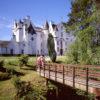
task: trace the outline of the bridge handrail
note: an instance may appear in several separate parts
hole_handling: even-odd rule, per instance
[[[63,64],[51,63],[47,63],[44,65],[48,65],[53,66],[51,65],[55,66],[53,65],[59,66],[63,66],[67,67],[67,66],[80,68],[93,68],[100,69],[100,65],[87,65],[75,64]]]
[[[49,78],[49,80],[51,75],[52,77],[52,75],[49,73],[54,72],[54,75],[53,75],[55,77],[55,81],[57,81],[57,78],[62,78],[56,75],[59,73],[62,73],[62,77],[63,83],[64,84],[66,79],[65,76],[66,75],[71,76],[72,77],[73,87],[75,87],[75,80],[76,78],[83,79],[83,77],[86,81],[85,86],[86,84],[86,90],[88,94],[89,80],[97,81],[100,82],[100,66],[94,65],[81,65],[75,64],[77,65],[69,64],[64,64],[50,63],[46,63],[45,66],[44,65],[42,72],[43,70],[44,76],[44,78],[46,73],[44,72],[48,71]],[[41,73],[41,68],[40,70],[40,75]],[[95,69],[97,70],[94,70]]]

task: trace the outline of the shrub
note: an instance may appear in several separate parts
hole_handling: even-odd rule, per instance
[[[4,60],[0,60],[0,67],[3,67],[4,65]]]
[[[19,99],[20,98],[24,98],[22,99],[27,100],[27,99],[30,100],[34,100],[31,98],[35,98],[33,97],[33,93],[32,84],[31,86],[30,82],[21,81],[19,77],[14,76],[12,80],[14,87],[15,85],[16,90],[16,94],[15,98]]]
[[[19,66],[22,67],[23,65],[27,65],[29,57],[28,55],[21,55],[19,58]]]
[[[9,60],[7,64],[11,66],[17,66],[18,65],[18,61],[14,60],[10,61]]]
[[[6,72],[6,68],[4,68],[4,60],[0,60],[0,71],[2,72]]]
[[[11,75],[12,75],[16,74],[16,70],[12,67],[8,67],[10,68],[6,68],[6,71]]]
[[[12,79],[12,82],[16,89],[16,94],[15,98],[18,100],[20,99],[25,100],[46,100],[46,98],[47,88],[45,84],[45,80],[37,77],[37,78],[32,81],[32,85],[31,82],[29,82],[21,81],[19,77],[14,76]]]

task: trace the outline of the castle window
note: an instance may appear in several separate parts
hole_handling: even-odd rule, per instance
[[[63,29],[63,26],[61,26],[61,29]]]
[[[42,53],[42,48],[41,50],[41,55]]]
[[[32,31],[31,35],[35,34],[33,33]]]
[[[41,33],[41,37],[42,39],[42,35]]]
[[[57,45],[59,45],[59,41],[57,41]]]
[[[41,42],[41,46],[42,48],[42,44]]]
[[[13,49],[11,49],[10,52],[11,55],[13,55]]]
[[[33,41],[34,39],[32,36],[31,40]]]
[[[67,41],[69,38],[66,38]]]
[[[67,45],[67,42],[65,42],[65,45]]]
[[[59,52],[59,47],[57,47],[57,51]]]
[[[24,50],[21,50],[21,54],[24,54]]]
[[[25,46],[25,44],[22,45]]]
[[[63,37],[63,33],[61,33],[61,37]]]

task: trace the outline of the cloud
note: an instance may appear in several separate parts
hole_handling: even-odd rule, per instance
[[[11,28],[11,21],[6,18],[7,17],[1,17],[0,15],[0,29],[9,28]]]
[[[5,26],[7,28],[11,28],[13,26],[10,24]]]

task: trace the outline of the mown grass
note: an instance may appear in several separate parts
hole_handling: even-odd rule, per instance
[[[59,63],[65,63],[66,65],[67,61],[66,63],[67,57],[65,56],[57,56],[57,58],[56,62]]]

